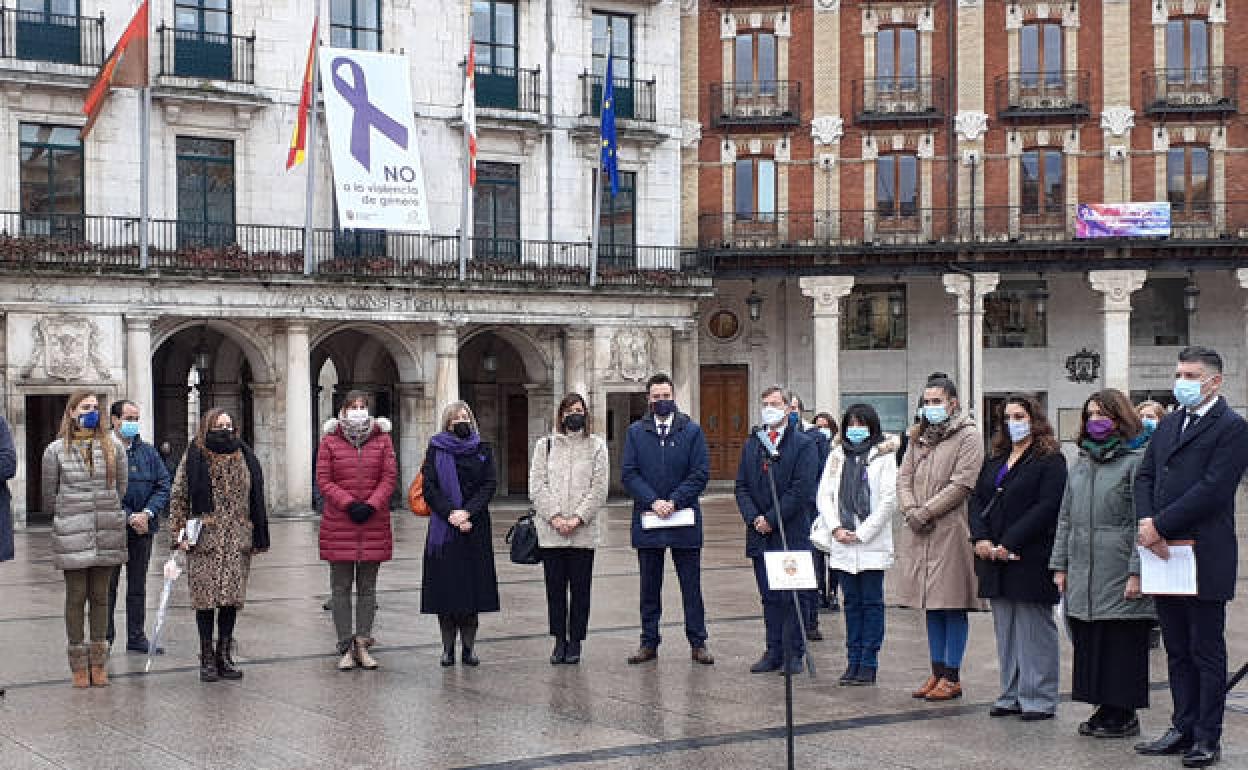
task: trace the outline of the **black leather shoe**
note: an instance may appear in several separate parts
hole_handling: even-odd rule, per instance
[[[1202,768],[1211,766],[1220,760],[1220,745],[1204,741],[1197,741],[1187,752],[1183,754],[1182,765],[1188,768]]]
[[[553,665],[561,664],[566,662],[566,653],[567,643],[562,639],[558,639],[550,656],[550,663]]]
[[[750,667],[750,673],[767,673],[780,670],[782,666],[782,661],[771,656],[770,654],[764,653],[755,664]]]
[[[164,654],[164,648],[158,646],[152,651],[150,641],[145,637],[138,637],[127,642],[126,648],[128,652],[133,652],[146,654],[159,655]]]
[[[710,665],[714,664],[714,658],[705,646],[691,648],[691,658],[694,662],[705,665]]]
[[[443,667],[452,667],[455,663],[455,658],[453,650],[444,650],[444,651],[440,659],[440,665]]]
[[[480,661],[473,651],[473,648],[467,647],[463,647],[461,655],[461,663],[466,666],[475,667],[480,665]]]
[[[838,684],[842,686],[851,686],[859,675],[860,665],[858,664],[848,664],[848,665],[845,671],[838,680]]]
[[[1147,756],[1162,756],[1182,754],[1193,747],[1193,740],[1178,730],[1172,727],[1162,736],[1154,741],[1139,743],[1134,746],[1134,750],[1139,754]]]
[[[1131,737],[1139,735],[1140,731],[1140,725],[1137,717],[1121,723],[1109,723],[1093,726],[1091,734],[1094,737],[1112,739]]]
[[[627,661],[630,665],[634,665],[643,663],[657,659],[657,650],[651,647],[641,646],[638,651],[629,657]]]
[[[567,664],[574,665],[579,664],[581,657],[581,640],[570,640],[567,644],[563,662]]]
[[[855,678],[848,683],[851,686],[875,686],[878,667],[863,665],[859,667]]]
[[[1020,720],[1027,722],[1042,721],[1052,719],[1056,716],[1053,712],[1023,711],[1020,715]]]
[[[1015,716],[1020,716],[1024,712],[1019,708],[1010,708],[997,706],[993,706],[989,712],[989,716],[993,718],[999,718]]]

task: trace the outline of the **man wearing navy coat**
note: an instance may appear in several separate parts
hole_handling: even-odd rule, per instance
[[[704,606],[700,582],[700,560],[703,543],[703,526],[699,498],[709,481],[709,451],[701,428],[687,415],[676,409],[672,380],[665,374],[654,374],[647,383],[649,413],[628,428],[622,463],[622,482],[634,502],[631,533],[632,545],[637,551],[640,575],[640,610],[642,627],[639,651],[627,659],[631,665],[655,660],[660,641],[661,595],[666,551],[670,549],[682,593],[686,635],[694,662],[707,665],[715,663],[708,649]],[[695,523],[691,526],[643,528],[643,514],[651,514],[665,520],[684,509],[692,509]]]
[[[1173,394],[1182,408],[1165,417],[1156,430],[1137,473],[1134,490],[1139,526],[1139,543],[1165,558],[1168,541],[1193,541],[1197,567],[1198,594],[1193,597],[1158,596],[1155,600],[1166,648],[1173,707],[1172,727],[1160,739],[1135,746],[1140,755],[1181,755],[1184,767],[1207,767],[1219,761],[1227,672],[1225,633],[1226,602],[1233,598],[1238,554],[1234,523],[1235,494],[1248,462],[1248,424],[1230,408],[1219,392],[1223,384],[1223,359],[1211,349],[1193,345],[1179,353]]]
[[[788,398],[780,386],[772,386],[762,393],[760,426],[746,440],[742,450],[735,486],[736,500],[746,528],[746,555],[753,560],[755,576],[763,607],[766,641],[765,652],[750,669],[754,674],[783,670],[787,662],[791,674],[801,671],[805,645],[801,634],[793,594],[769,589],[764,554],[769,551],[810,549],[808,511],[814,490],[818,448],[814,439],[787,419]],[[775,486],[776,499],[772,495],[772,480]],[[766,434],[766,443],[758,432]]]

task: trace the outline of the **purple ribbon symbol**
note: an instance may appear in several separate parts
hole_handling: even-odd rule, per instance
[[[334,87],[353,109],[350,148],[351,154],[367,170],[371,171],[371,142],[370,129],[374,127],[402,149],[408,148],[408,130],[369,101],[367,83],[362,69],[356,61],[346,57],[338,57],[333,60],[331,68]],[[348,84],[339,73],[339,67],[344,64],[351,71],[352,83]]]

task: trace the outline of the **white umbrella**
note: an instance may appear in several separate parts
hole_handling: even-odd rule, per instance
[[[150,672],[153,661],[165,624],[173,587],[178,577],[182,574],[183,568],[177,561],[175,552],[170,557],[163,567],[164,583],[162,591],[154,629],[150,639],[148,656],[144,672]]]

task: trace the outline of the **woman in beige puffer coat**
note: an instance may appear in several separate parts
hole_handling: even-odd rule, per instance
[[[126,517],[121,502],[125,494],[128,478],[125,449],[106,427],[97,397],[89,391],[78,391],[70,395],[57,439],[47,446],[42,457],[43,511],[53,513],[53,536],[54,566],[63,572],[66,585],[65,621],[69,644],[68,653],[74,688],[109,685],[106,667],[109,650],[107,636],[109,615],[108,590],[113,569],[128,559]],[[90,647],[84,645],[84,623],[89,601]]]
[[[592,433],[588,408],[582,396],[573,392],[564,397],[557,410],[554,433],[539,440],[533,455],[529,483],[530,494],[535,510],[535,524],[541,549],[547,596],[550,635],[555,636],[555,645],[550,660],[552,664],[579,664],[582,643],[587,634],[594,553],[601,540],[601,528],[605,513],[609,473],[609,458],[605,441]]]

